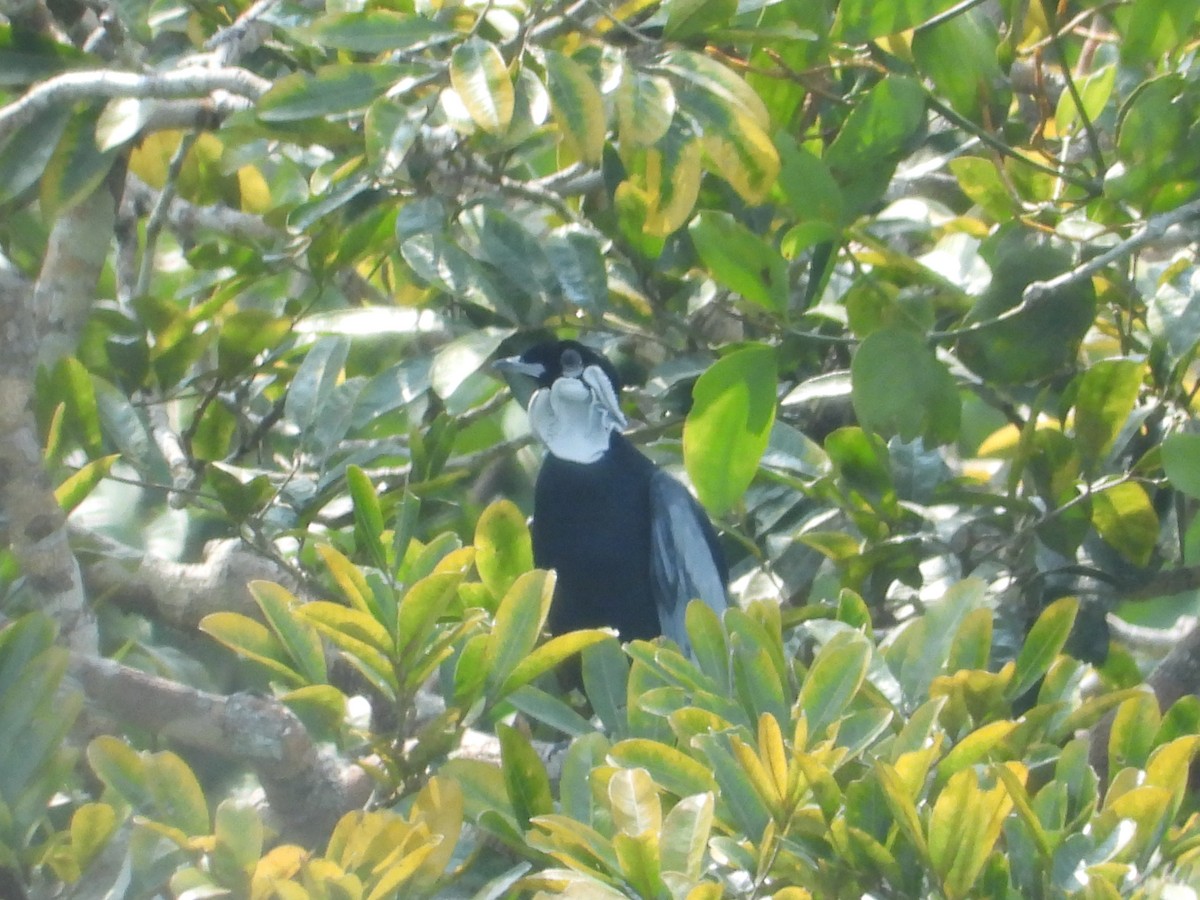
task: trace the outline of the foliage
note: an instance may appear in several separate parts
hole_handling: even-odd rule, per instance
[[[1169,627],[1194,608],[1200,550],[1200,443],[1194,422],[1200,341],[1195,0],[986,4],[945,0],[636,0],[632,2],[128,3],[0,13],[0,288],[19,277],[39,328],[78,320],[71,353],[18,376],[31,382],[45,469],[72,521],[84,576],[128,579],[92,597],[102,652],[184,688],[275,697],[331,752],[371,773],[371,809],[347,814],[327,840],[300,845],[258,808],[252,777],[137,727],[69,751],[62,744],[81,705],[24,560],[0,546],[0,882],[51,892],[109,867],[131,871],[130,896],[544,896],[1142,896],[1195,877],[1196,807],[1185,777],[1200,735],[1199,684],[1184,684],[1164,710],[1146,686],[1156,658],[1124,637],[1123,622]],[[584,338],[618,363],[634,439],[658,462],[685,473],[721,526],[739,605],[722,620],[689,610],[693,655],[590,631],[543,639],[553,575],[534,570],[525,520],[536,462],[520,411],[486,363],[550,333]],[[88,541],[87,529],[190,562],[210,538],[236,538],[275,569],[194,622],[130,599],[155,557]],[[90,241],[100,262],[72,313],[70,282]],[[494,735],[499,762],[462,755],[465,736]],[[538,755],[544,741],[567,738],[559,774]],[[583,690],[565,691],[555,676],[575,664]]]

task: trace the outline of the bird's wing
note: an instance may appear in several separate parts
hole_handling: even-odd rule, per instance
[[[720,615],[729,605],[725,586],[727,575],[718,539],[704,511],[683,485],[667,473],[659,470],[650,479],[651,545],[651,579],[663,634],[677,643],[687,655],[691,653],[685,625],[687,603],[694,599],[702,600]]]

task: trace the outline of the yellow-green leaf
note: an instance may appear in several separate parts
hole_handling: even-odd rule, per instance
[[[55,490],[55,499],[65,512],[70,512],[87,497],[100,481],[108,474],[116,460],[120,458],[120,454],[111,454],[89,462],[62,482]]]
[[[484,130],[494,134],[504,133],[511,121],[515,104],[515,92],[503,58],[495,45],[478,37],[474,37],[456,47],[451,57],[450,72],[451,83],[475,123]]]
[[[576,155],[585,163],[596,164],[601,160],[606,134],[606,121],[603,101],[598,88],[585,68],[574,60],[555,51],[547,51],[545,59],[548,91],[554,116],[559,125],[563,137]]]
[[[623,144],[646,146],[654,144],[666,135],[671,125],[676,107],[675,95],[669,80],[663,76],[644,73],[630,66],[625,68],[616,95],[616,104],[620,137]]]

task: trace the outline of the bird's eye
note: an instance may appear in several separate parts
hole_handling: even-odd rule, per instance
[[[560,362],[563,373],[569,376],[577,375],[583,368],[583,363],[582,358],[578,351],[573,348],[567,348],[562,353]]]

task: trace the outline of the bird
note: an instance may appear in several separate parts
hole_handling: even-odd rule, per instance
[[[604,355],[572,339],[538,343],[517,356],[499,359],[494,363],[518,396],[533,383],[526,408],[531,431],[547,450],[535,483],[531,536],[535,566],[556,570],[557,578],[548,618],[548,628],[552,636],[583,628],[613,627],[623,641],[650,640],[663,635],[692,655],[684,620],[688,602],[699,599],[720,615],[729,606],[727,567],[716,530],[702,507],[682,483],[647,458],[622,433],[628,423],[620,407],[621,382],[615,367]]]

